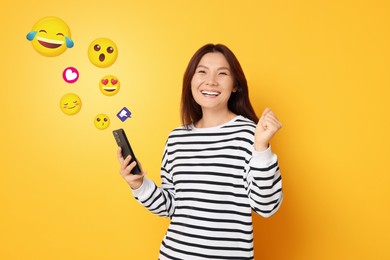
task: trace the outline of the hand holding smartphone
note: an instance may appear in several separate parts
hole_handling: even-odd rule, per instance
[[[118,129],[113,131],[113,134],[117,144],[122,150],[122,155],[125,160],[129,154],[131,157],[129,164],[133,162],[133,161],[137,161],[136,158],[131,146],[123,129]],[[136,166],[135,166],[131,172],[133,174],[140,174],[141,172],[141,170],[137,162]]]

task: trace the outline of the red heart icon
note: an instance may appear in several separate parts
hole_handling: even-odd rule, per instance
[[[102,79],[101,82],[105,85],[109,84],[108,83],[108,79]]]
[[[112,84],[115,85],[118,83],[118,80],[114,78],[112,78],[111,81]]]

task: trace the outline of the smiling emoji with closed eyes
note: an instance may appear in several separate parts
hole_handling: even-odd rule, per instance
[[[81,100],[79,96],[73,93],[68,93],[61,98],[60,103],[60,107],[61,111],[67,115],[72,115],[77,114],[80,110],[82,106],[82,104]]]
[[[99,84],[99,88],[102,93],[107,96],[112,96],[116,94],[117,94],[120,89],[120,83],[118,79],[114,76],[110,75],[107,75],[100,80]]]

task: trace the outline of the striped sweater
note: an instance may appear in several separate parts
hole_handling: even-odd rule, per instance
[[[265,152],[256,152],[253,147],[254,133],[256,124],[242,116],[237,116],[232,120],[220,126],[210,128],[180,127],[173,130],[170,134],[166,143],[162,161],[161,174],[162,183],[159,188],[152,180],[146,178],[139,189],[133,191],[135,198],[150,211],[158,215],[171,218],[171,222],[161,245],[159,259],[181,259],[185,260],[196,259],[254,259],[253,244],[252,210],[264,217],[268,217],[274,214],[280,206],[283,197],[281,177],[278,164],[277,156],[273,154],[270,147]]]

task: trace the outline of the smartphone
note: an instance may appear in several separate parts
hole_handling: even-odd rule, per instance
[[[137,161],[136,158],[134,153],[128,140],[124,130],[122,129],[118,129],[113,131],[113,134],[117,144],[122,150],[122,154],[123,158],[127,158],[128,155],[131,155],[131,159],[129,163],[129,164],[133,162],[133,161]],[[141,170],[137,162],[136,166],[135,166],[131,172],[133,174],[140,174],[141,172]]]

